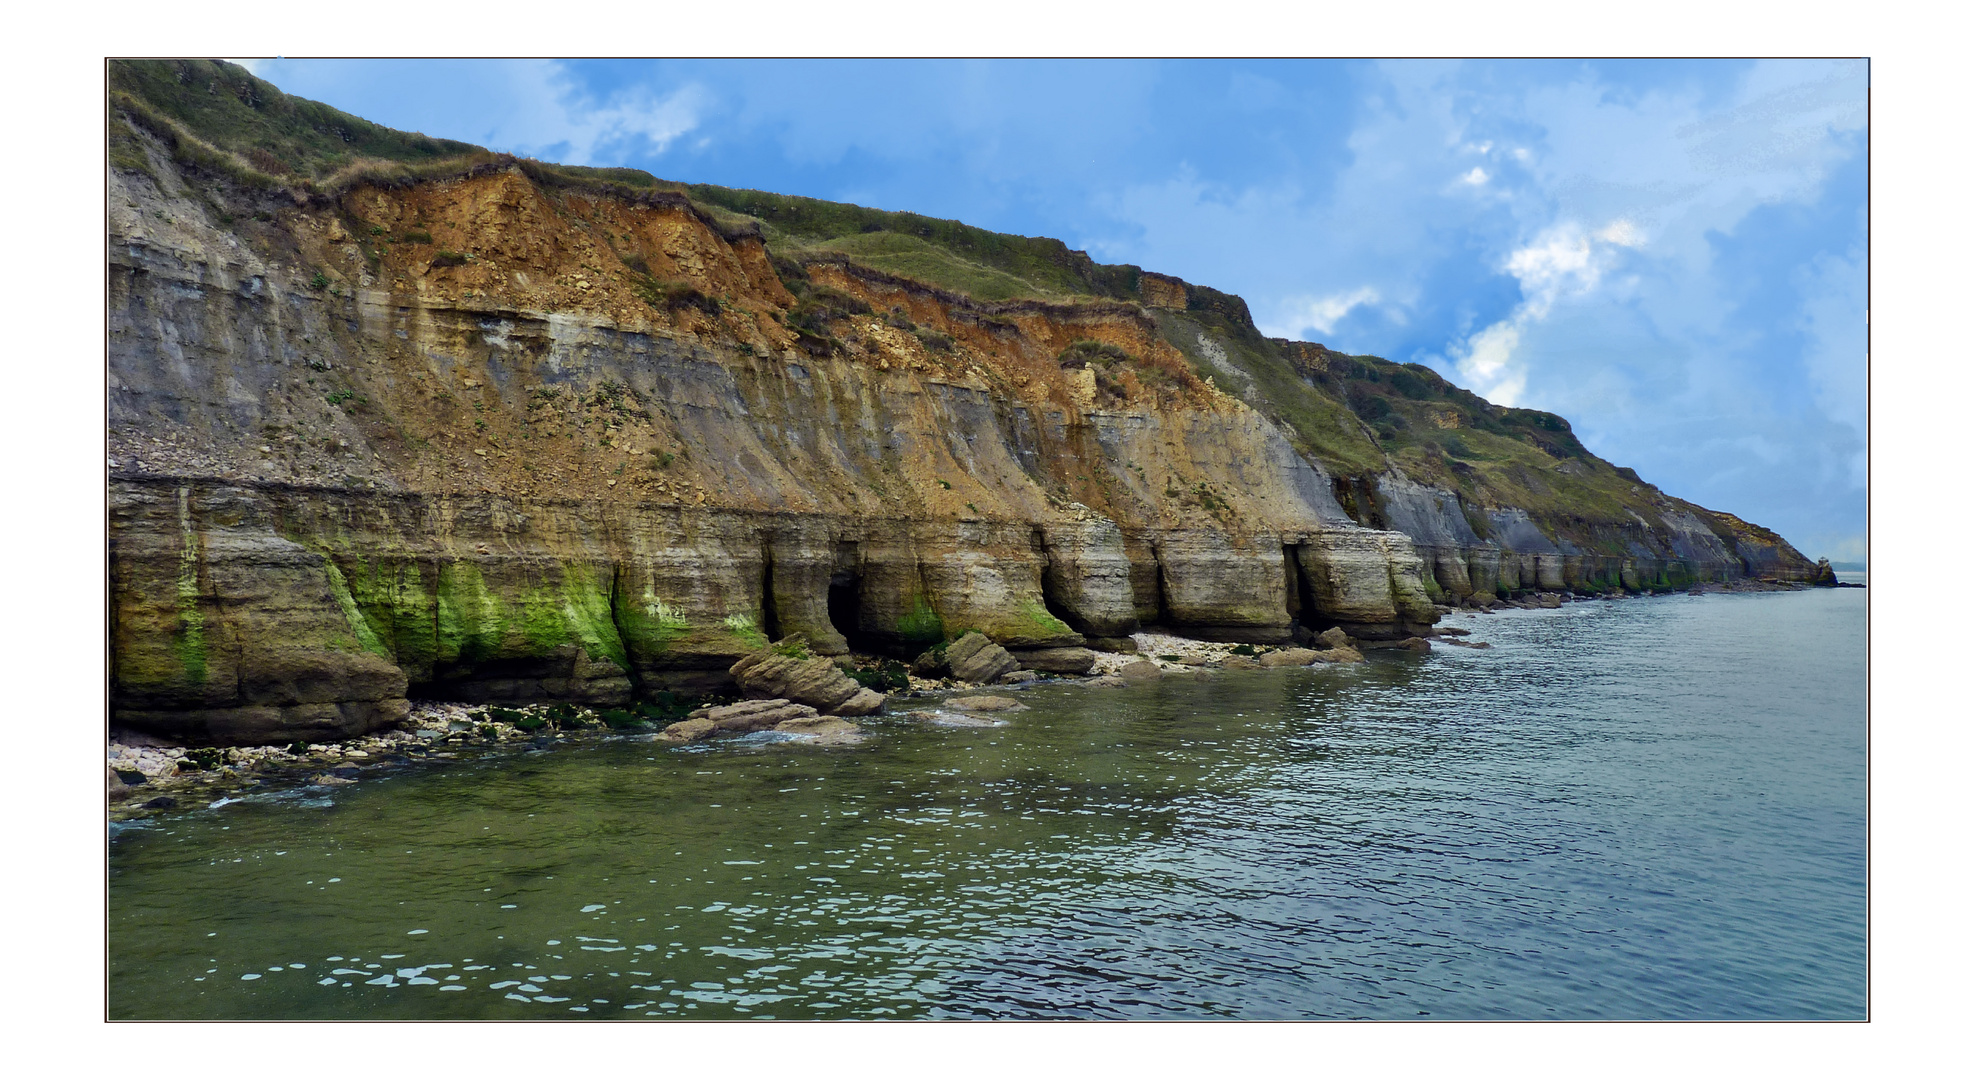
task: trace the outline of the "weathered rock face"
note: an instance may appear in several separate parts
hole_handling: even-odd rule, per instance
[[[1435,621],[1434,598],[1621,582],[1630,589],[1704,574],[1796,574],[1801,556],[1753,526],[1680,512],[1611,541],[1636,553],[1589,552],[1512,506],[1477,513],[1395,473],[1376,487],[1332,474],[1251,401],[1206,382],[1180,317],[1204,292],[1149,275],[1138,301],[978,302],[832,258],[777,270],[757,230],[722,222],[680,195],[544,188],[517,165],[477,168],[440,182],[364,182],[320,192],[245,189],[183,167],[154,139],[144,166],[109,172],[108,414],[113,723],[207,743],[336,738],[395,722],[413,695],[492,702],[622,703],[651,688],[741,689],[849,714],[881,703],[824,659],[854,649],[908,656],[957,636],[954,675],[983,684],[1014,670],[1089,671],[1086,637],[1109,649],[1146,623],[1219,640],[1277,644],[1334,624],[1361,638],[1406,638]],[[761,655],[766,642],[800,634],[816,657],[804,666]],[[1099,374],[1072,354],[1094,343],[1124,358]]]

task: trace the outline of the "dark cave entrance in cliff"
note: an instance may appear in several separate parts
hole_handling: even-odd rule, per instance
[[[1037,529],[1032,532],[1032,548],[1041,566],[1040,579],[1040,592],[1045,611],[1078,633],[1088,633],[1087,625],[1077,615],[1073,605],[1064,595],[1064,572],[1055,564],[1055,556],[1047,544],[1042,530]]]
[[[838,570],[832,574],[828,588],[827,609],[829,619],[833,627],[842,634],[853,650],[865,651],[859,620],[861,582],[858,574],[852,570]]]
[[[1314,591],[1308,577],[1304,572],[1300,556],[1306,544],[1284,544],[1283,551],[1287,610],[1293,627],[1316,633],[1328,627],[1328,621],[1319,619]]]
[[[853,652],[870,655],[889,655],[898,651],[891,644],[866,632],[862,619],[864,582],[858,545],[855,541],[838,541],[834,555],[833,568],[828,584],[826,604],[827,616],[832,626],[844,639]]]

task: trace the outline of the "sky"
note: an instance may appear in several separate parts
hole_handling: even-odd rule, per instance
[[[1863,61],[439,61],[273,60],[245,62],[278,87],[390,126],[568,164],[638,166],[666,179],[762,189],[950,218],[997,231],[1057,237],[1105,262],[1126,262],[1244,296],[1263,332],[1429,366],[1492,401],[1563,414],[1590,449],[1678,496],[1777,530],[1809,556],[1862,562],[1866,521],[1867,70]]]

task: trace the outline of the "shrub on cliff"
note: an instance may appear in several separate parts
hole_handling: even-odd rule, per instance
[[[634,292],[654,308],[669,312],[689,308],[700,310],[709,315],[717,316],[721,310],[719,301],[701,291],[689,282],[674,280],[661,281],[648,275],[641,275],[633,281]]]

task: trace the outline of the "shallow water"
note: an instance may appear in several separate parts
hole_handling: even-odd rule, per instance
[[[164,816],[117,832],[110,846],[108,1014],[114,1018],[1140,1017],[1153,1018],[1863,1018],[1866,1008],[1866,593],[1821,590],[1786,594],[1679,596],[1450,619],[1495,647],[1381,659],[1355,668],[1236,673],[1118,689],[1036,688],[1002,728],[952,728],[886,718],[863,747],[826,749],[761,736],[684,748],[627,740],[387,770],[348,788],[302,788]]]

